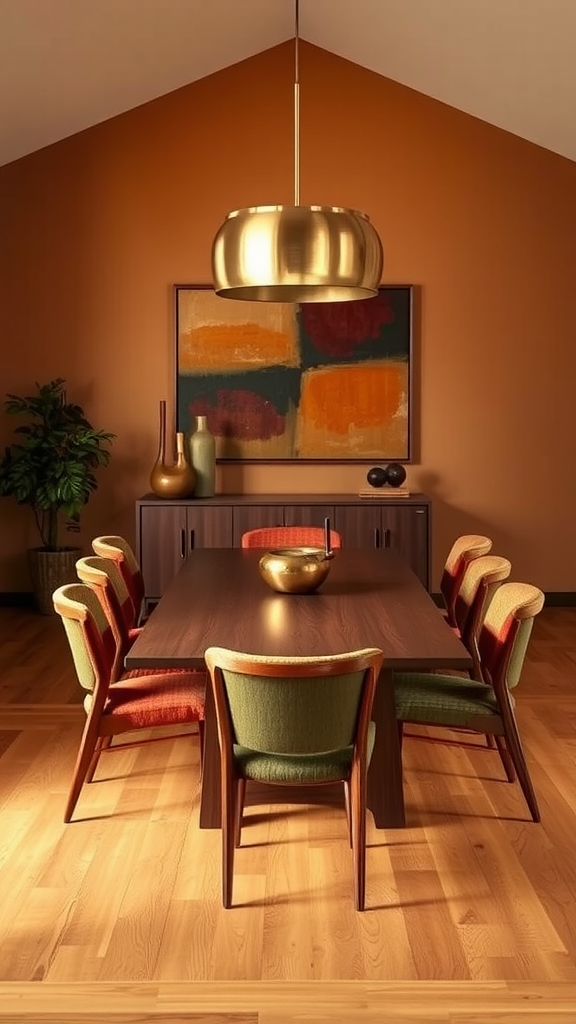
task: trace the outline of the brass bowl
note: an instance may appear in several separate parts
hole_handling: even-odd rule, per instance
[[[332,552],[327,555],[323,549],[312,547],[293,547],[273,550],[263,555],[259,561],[260,574],[266,583],[274,590],[278,592],[296,594],[312,593],[324,582],[330,571]]]

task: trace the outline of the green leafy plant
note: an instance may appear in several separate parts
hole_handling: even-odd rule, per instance
[[[87,420],[81,407],[67,401],[64,378],[57,378],[43,385],[36,383],[37,394],[23,397],[8,394],[5,403],[6,413],[17,416],[26,415],[31,421],[15,429],[22,442],[7,446],[0,462],[0,495],[13,497],[19,504],[31,506],[44,550],[63,550],[59,538],[61,515],[66,517],[66,529],[78,529],[81,510],[97,486],[95,470],[108,464],[110,456],[108,446],[117,435],[100,430],[95,430]]]

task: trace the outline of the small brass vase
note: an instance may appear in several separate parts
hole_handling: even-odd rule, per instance
[[[265,582],[274,590],[281,593],[300,594],[312,593],[317,590],[329,574],[333,552],[327,552],[321,548],[307,547],[296,547],[273,550],[263,555],[259,561],[259,571]]]
[[[186,456],[184,432],[176,432],[176,462],[171,465],[166,465],[166,402],[162,399],[159,410],[159,445],[157,458],[151,472],[150,485],[153,493],[162,498],[169,499],[185,498],[191,496],[194,490],[195,482],[195,473]]]

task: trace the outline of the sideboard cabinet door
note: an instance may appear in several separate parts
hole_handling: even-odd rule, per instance
[[[336,506],[334,523],[335,529],[342,534],[343,542],[347,547],[390,547],[398,551],[410,565],[425,587],[429,589],[429,522],[427,505],[405,504],[398,503],[374,504],[367,502],[363,504]]]
[[[183,561],[194,547],[232,547],[232,508],[226,505],[205,507],[157,502],[139,505],[139,518],[138,529],[140,564],[145,584],[145,596],[147,601],[158,600],[179,569]]]
[[[145,600],[158,600],[178,571],[187,554],[186,505],[158,504],[140,506],[140,564],[145,586]]]
[[[381,546],[395,548],[409,564],[424,586],[429,590],[429,578],[428,511],[427,506],[411,506],[392,505],[382,508],[382,541]]]

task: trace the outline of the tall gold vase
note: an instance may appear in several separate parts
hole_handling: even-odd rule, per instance
[[[180,432],[176,433],[176,462],[171,465],[166,465],[166,400],[161,400],[159,404],[159,445],[157,458],[151,472],[150,485],[153,493],[162,498],[169,499],[186,498],[193,494],[195,483],[195,473],[186,456],[184,437],[184,433]]]

